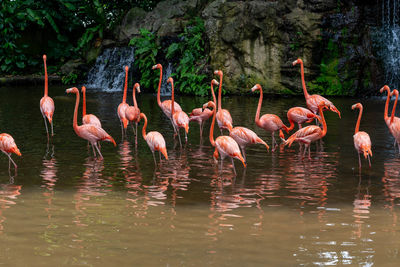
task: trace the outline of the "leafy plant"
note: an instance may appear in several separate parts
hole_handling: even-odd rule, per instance
[[[179,58],[179,60],[175,67],[176,72],[172,76],[174,75],[176,87],[180,89],[181,92],[188,93],[192,93],[198,95],[205,95],[209,93],[208,86],[204,85],[204,81],[207,76],[203,73],[207,58],[206,54],[204,50],[205,45],[204,40],[204,33],[205,29],[203,19],[196,17],[192,20],[191,20],[185,28],[183,33],[179,35],[181,41],[176,43],[172,43],[168,48],[166,55],[166,58],[171,60],[175,58]]]
[[[156,36],[152,33],[145,29],[140,29],[141,37],[135,37],[130,40],[129,45],[135,46],[135,60],[134,65],[140,70],[141,74],[140,84],[145,88],[156,88],[158,77],[154,75],[154,70],[153,72],[152,67],[156,62],[156,57],[160,48],[156,41]]]
[[[64,76],[63,76],[61,80],[63,84],[67,85],[68,84],[75,84],[77,82],[78,76],[76,73],[69,73],[68,75]]]

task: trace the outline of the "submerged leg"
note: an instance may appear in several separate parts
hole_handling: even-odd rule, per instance
[[[154,153],[154,151],[152,151],[152,153],[154,161],[155,167],[157,165]]]
[[[15,168],[17,169],[17,165],[16,164],[11,157],[11,155],[9,152],[7,155],[9,159],[9,162],[12,162]]]
[[[202,139],[202,135],[204,123],[205,122],[201,122],[200,125],[200,141]]]
[[[361,164],[360,153],[356,153],[358,154],[359,165],[359,168],[361,168]]]
[[[245,146],[241,147],[241,148],[243,155],[244,160],[246,163],[246,155],[245,150]]]
[[[53,125],[53,121],[49,124],[51,124],[51,136],[54,136]]]
[[[124,139],[124,132],[123,125],[122,121],[120,121],[121,125],[121,138],[122,140],[121,141],[125,140]]]
[[[272,132],[271,136],[272,134],[272,152],[274,152],[276,147],[276,143],[274,135],[274,132]]]
[[[92,143],[91,144],[93,152],[94,158],[98,157],[97,156],[95,149]]]
[[[138,132],[137,127],[138,129],[138,124],[136,121],[136,125],[135,138],[135,145],[137,145],[137,138]]]
[[[369,164],[369,167],[371,167],[370,155],[367,155]]]
[[[234,160],[235,159],[231,158],[233,170],[236,177],[237,174],[235,169]]]
[[[103,159],[103,157],[100,150],[97,145],[97,143],[94,143],[94,146],[98,152],[100,156],[100,159]]]
[[[49,133],[47,124],[46,119],[46,118],[47,117],[43,116],[45,126],[48,139],[49,139]]]
[[[180,147],[182,147],[181,139],[180,136],[179,131],[179,127],[177,130],[178,140],[179,138]]]
[[[309,160],[311,160],[310,151],[310,145],[308,145],[308,156]]]

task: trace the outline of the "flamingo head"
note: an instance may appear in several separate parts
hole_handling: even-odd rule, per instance
[[[128,72],[129,68],[130,67],[126,66],[124,68],[125,72]]]
[[[139,83],[135,83],[134,86],[134,91],[136,89],[139,94],[140,92],[140,84]]]
[[[223,74],[224,73],[220,70],[215,70],[214,73],[214,75],[222,76]]]
[[[357,103],[353,105],[352,106],[352,110],[353,110],[357,108],[361,109],[362,108],[362,104],[361,103]]]
[[[380,93],[383,93],[385,90],[389,92],[390,94],[390,90],[389,86],[385,85],[380,89]]]
[[[212,101],[210,101],[206,103],[203,105],[203,110],[206,108],[211,107],[211,108],[215,109],[216,106],[214,102]]]
[[[46,55],[43,55],[43,60],[46,61],[47,57]]]
[[[399,93],[397,89],[395,89],[391,92],[391,96],[395,96],[398,97]]]
[[[171,77],[169,77],[167,81],[167,83],[171,83],[172,85],[173,81],[173,78]]]
[[[66,93],[75,93],[79,94],[79,92],[78,88],[74,87],[66,89]]]
[[[293,61],[292,65],[295,66],[295,65],[303,63],[303,62],[299,57],[297,60]]]
[[[155,69],[161,69],[162,68],[161,64],[157,64],[152,67],[153,71]]]
[[[84,86],[82,86],[81,91],[82,93],[86,92],[86,87]]]
[[[219,82],[217,80],[213,79],[212,82],[213,85],[219,85]]]
[[[260,84],[256,84],[251,90],[253,92],[257,90],[260,90],[261,89],[261,85]]]

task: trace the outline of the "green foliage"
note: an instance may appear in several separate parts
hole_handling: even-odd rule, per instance
[[[174,58],[179,58],[179,61],[175,67],[176,73],[173,74],[175,81],[176,87],[180,89],[181,92],[199,95],[205,95],[209,93],[208,86],[204,84],[204,81],[207,76],[201,72],[203,71],[207,61],[207,57],[204,49],[205,45],[204,40],[204,23],[202,19],[198,17],[196,17],[188,23],[188,24],[185,28],[183,33],[179,35],[181,41],[177,43],[173,43],[169,46],[166,54],[166,58],[171,60]]]
[[[75,84],[77,82],[78,76],[76,73],[71,73],[67,75],[62,77],[61,82],[62,80],[62,83],[66,85],[71,84]]]
[[[140,70],[141,74],[140,84],[145,88],[156,88],[158,77],[154,75],[154,71],[152,70],[152,66],[156,64],[156,57],[160,48],[156,41],[156,36],[152,33],[144,29],[140,29],[141,37],[135,37],[130,40],[129,45],[135,46],[135,60],[134,65]]]

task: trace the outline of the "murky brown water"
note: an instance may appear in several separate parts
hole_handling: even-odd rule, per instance
[[[132,143],[133,135],[129,130],[129,141],[120,142],[120,128],[116,110],[123,94],[89,94],[88,112],[98,115],[107,131],[113,135],[119,145],[115,148],[107,142],[102,145],[104,161],[94,160],[87,147],[87,143],[76,136],[72,128],[72,114],[75,98],[64,94],[64,88],[50,88],[50,95],[54,98],[56,109],[54,118],[56,135],[48,147],[42,118],[39,109],[42,87],[29,88],[2,88],[3,96],[0,100],[0,131],[12,134],[24,156],[15,159],[19,167],[17,177],[9,178],[7,157],[0,156],[0,264],[24,266],[28,265],[53,266],[65,265],[114,266],[271,266],[326,265],[396,266],[400,264],[400,229],[398,220],[400,192],[400,160],[383,119],[383,99],[362,100],[365,110],[361,129],[370,133],[374,154],[370,170],[365,160],[362,172],[358,173],[358,160],[352,139],[357,113],[351,110],[354,99],[331,99],[342,112],[341,120],[333,113],[327,113],[328,131],[322,151],[316,152],[312,145],[312,161],[302,161],[296,146],[268,153],[262,146],[252,146],[247,149],[248,167],[245,171],[240,163],[236,164],[238,176],[234,176],[226,159],[224,171],[219,172],[212,159],[212,149],[205,133],[203,143],[199,145],[199,129],[197,124],[191,124],[188,144],[181,150],[173,138],[172,126],[157,106],[155,96],[141,94],[138,99],[141,110],[146,113],[149,120],[148,130],[160,130],[166,139],[170,161],[161,163],[155,171],[151,152],[140,135],[137,151]],[[270,135],[255,126],[254,117],[258,97],[226,97],[222,105],[230,110],[235,124],[250,127],[270,144]],[[266,99],[261,113],[276,113],[287,123],[285,112],[292,106],[305,106],[304,98]],[[206,98],[180,97],[178,101],[186,112],[207,102]]]

